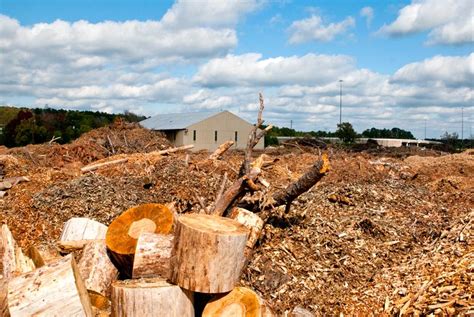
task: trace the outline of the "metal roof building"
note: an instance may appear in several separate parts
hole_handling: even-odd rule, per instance
[[[251,123],[228,111],[223,111],[219,112],[197,112],[179,113],[161,114],[151,117],[140,122],[143,127],[153,130],[164,132],[169,140],[176,146],[194,144],[194,150],[207,150],[211,151],[215,150],[218,146],[226,141],[231,140],[235,142],[233,148],[238,149],[243,149],[246,147],[247,137],[253,126]],[[263,138],[255,148],[258,149],[263,149],[264,145]]]

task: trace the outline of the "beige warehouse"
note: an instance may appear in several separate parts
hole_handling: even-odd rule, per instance
[[[140,122],[143,127],[153,130],[164,132],[174,146],[179,146],[193,144],[195,150],[206,150],[213,151],[221,144],[226,141],[231,140],[235,142],[233,149],[245,149],[249,133],[253,127],[253,125],[236,115],[228,111],[220,112],[201,112],[162,114],[154,116]],[[264,149],[264,144],[263,139],[254,147],[257,149]]]

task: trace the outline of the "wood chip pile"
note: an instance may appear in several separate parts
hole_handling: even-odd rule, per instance
[[[240,286],[249,288],[278,315],[289,314],[296,307],[309,311],[316,315],[401,315],[474,315],[474,209],[474,156],[471,151],[453,155],[413,156],[422,152],[412,152],[407,158],[391,155],[386,151],[353,153],[330,148],[332,170],[317,185],[294,201],[288,213],[281,207],[265,211],[267,221],[239,281]],[[242,152],[227,152],[222,160],[208,160],[209,153],[174,153],[167,156],[150,154],[142,145],[127,152],[119,144],[119,132],[110,137],[117,155],[103,151],[100,157],[96,152],[70,159],[67,152],[59,151],[48,159],[59,145],[30,146],[2,152],[0,162],[6,177],[26,176],[30,181],[17,184],[0,200],[0,220],[9,226],[18,244],[25,252],[32,245],[48,260],[58,256],[56,248],[64,222],[75,217],[86,217],[108,226],[127,209],[145,203],[173,204],[178,215],[200,213],[215,200],[226,174],[226,188],[238,179],[240,164],[244,156]],[[266,151],[268,166],[262,166],[261,177],[270,185],[265,190],[267,195],[282,189],[300,177],[318,159],[318,148],[300,146]],[[80,169],[93,158],[105,161],[127,158],[126,162],[83,174]],[[159,291],[166,287],[177,298],[185,299],[172,290],[173,284],[152,280],[150,287]],[[65,277],[74,275],[72,260],[62,257],[61,270]],[[117,296],[123,296],[136,287],[118,284]],[[259,201],[259,192],[247,197],[250,201]],[[247,292],[236,289],[232,296],[242,296]],[[92,300],[99,306],[101,297],[97,296]],[[109,142],[101,144],[110,151]],[[163,149],[158,145],[149,152]],[[78,252],[77,263],[82,258]]]

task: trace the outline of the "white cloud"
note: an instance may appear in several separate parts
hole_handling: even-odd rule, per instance
[[[294,21],[288,29],[290,33],[289,43],[296,44],[312,41],[318,41],[327,42],[333,40],[338,35],[346,33],[347,30],[355,26],[355,21],[351,16],[337,23],[331,23],[327,25],[324,25],[321,16],[313,15],[310,17],[305,19]]]
[[[243,1],[237,0],[228,0],[224,1],[206,0],[195,1],[191,0],[179,0],[167,11],[162,20],[165,25],[177,28],[202,27],[234,27],[242,16],[257,9],[262,4],[255,0],[247,0]]]
[[[255,85],[264,86],[276,86],[285,84],[298,83],[312,84],[314,85],[336,80],[343,74],[355,68],[353,59],[348,56],[338,55],[321,55],[309,54],[302,56],[280,57],[263,59],[261,54],[250,53],[252,54],[234,55],[227,55],[226,57],[213,59],[199,68],[199,70],[194,78],[197,83],[208,86],[232,86],[236,85],[245,86],[251,86]]]
[[[428,43],[431,44],[460,44],[473,42],[473,26],[474,6],[471,0],[413,0],[411,4],[404,7],[400,10],[397,19],[389,25],[384,25],[378,32],[394,36],[400,36],[408,34],[431,30]]]
[[[360,10],[360,16],[365,18],[367,27],[371,27],[370,26],[374,17],[374,11],[372,7],[368,6],[366,6]]]

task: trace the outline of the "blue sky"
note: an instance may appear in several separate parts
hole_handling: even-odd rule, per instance
[[[267,107],[265,118],[276,125],[288,126],[291,119],[294,127],[303,130],[334,130],[338,120],[339,93],[338,79],[343,78],[343,121],[351,121],[359,132],[372,126],[389,128],[396,126],[413,131],[417,137],[424,138],[424,123],[426,119],[428,137],[437,137],[445,131],[460,133],[461,106],[465,114],[464,136],[471,134],[473,117],[473,3],[463,0],[374,1],[260,1],[256,0],[236,1],[47,1],[0,0],[0,88],[0,104],[90,109],[112,112],[129,110],[147,115],[169,112],[229,109],[250,120],[254,119],[258,91],[264,91]]]

